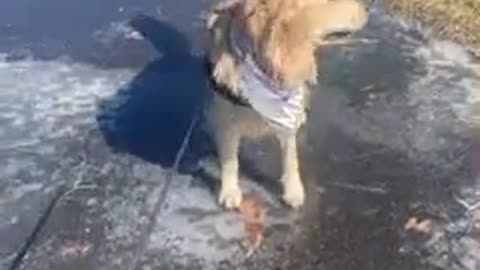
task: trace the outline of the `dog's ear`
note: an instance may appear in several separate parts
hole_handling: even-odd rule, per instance
[[[221,9],[214,7],[208,14],[206,18],[206,26],[209,34],[208,43],[209,54],[208,56],[211,63],[215,64],[220,58],[222,54],[229,51],[228,33],[229,33],[231,26],[232,17],[228,11],[227,7]]]
[[[235,10],[238,6],[238,0],[228,0],[220,3],[212,8],[207,17],[207,28],[209,32],[209,52],[208,59],[212,66],[212,73],[211,75],[216,82],[220,84],[228,87],[230,91],[235,92],[237,91],[237,72],[236,61],[231,52],[229,41],[228,39],[232,21]]]
[[[206,26],[208,30],[211,30],[214,26],[218,19],[223,15],[232,16],[237,12],[241,5],[241,0],[225,0],[218,3],[213,6],[207,11],[206,20]]]

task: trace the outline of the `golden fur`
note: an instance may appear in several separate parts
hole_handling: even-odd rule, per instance
[[[355,0],[244,0],[235,1],[226,0],[215,6],[209,12],[207,26],[210,36],[208,59],[213,67],[212,76],[217,83],[225,85],[234,94],[238,94],[236,65],[241,61],[233,51],[229,35],[233,23],[248,34],[252,44],[251,49],[255,62],[269,77],[279,85],[286,87],[306,86],[308,82],[316,83],[317,71],[315,52],[318,42],[333,32],[353,32],[363,27],[367,19],[367,13],[363,5]],[[238,206],[241,200],[241,192],[238,186],[238,146],[241,138],[247,136],[253,137],[268,134],[275,134],[280,140],[283,151],[283,166],[284,199],[291,207],[298,207],[303,203],[304,193],[298,170],[296,136],[281,135],[266,125],[258,114],[250,108],[236,106],[216,94],[208,111],[208,115],[216,138],[220,161],[222,184],[219,201],[229,208]]]

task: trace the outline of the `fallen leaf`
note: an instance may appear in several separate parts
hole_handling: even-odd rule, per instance
[[[241,203],[238,210],[241,215],[244,222],[244,227],[246,238],[247,257],[251,256],[258,248],[260,246],[263,239],[264,221],[264,212],[262,208],[257,201],[254,196],[250,195],[244,195]]]
[[[419,219],[418,217],[411,217],[404,226],[405,230],[410,231],[414,231],[422,233],[430,233],[432,229],[433,224],[432,220],[427,218],[423,219]]]
[[[80,257],[84,257],[91,251],[93,246],[92,244],[88,242],[78,241],[67,241],[60,249],[60,253],[63,258],[67,259],[67,258],[71,259]]]

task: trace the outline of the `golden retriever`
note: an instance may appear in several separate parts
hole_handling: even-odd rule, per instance
[[[273,135],[279,139],[283,154],[283,199],[290,207],[297,208],[303,204],[305,195],[299,171],[297,149],[297,132],[306,120],[305,109],[309,101],[310,86],[316,82],[317,70],[315,51],[321,41],[333,33],[342,32],[354,32],[362,29],[367,20],[366,7],[356,0],[225,0],[215,5],[209,10],[207,18],[207,29],[209,33],[208,60],[210,76],[214,84],[215,92],[211,103],[206,112],[208,121],[213,131],[220,162],[221,180],[219,203],[228,208],[237,208],[242,201],[242,193],[238,181],[238,149],[242,138],[247,137],[253,138],[261,136]]]

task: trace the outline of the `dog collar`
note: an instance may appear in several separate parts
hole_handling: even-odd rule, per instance
[[[207,75],[209,86],[212,89],[221,96],[229,101],[233,104],[239,106],[251,107],[251,106],[247,99],[242,96],[238,95],[236,95],[229,90],[227,86],[220,84],[213,79],[212,74],[213,69],[212,65],[208,59],[205,59],[206,67],[208,73]]]

